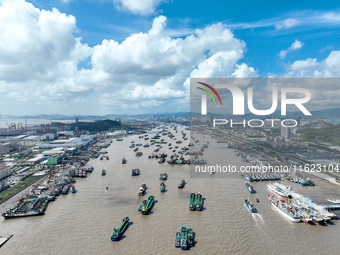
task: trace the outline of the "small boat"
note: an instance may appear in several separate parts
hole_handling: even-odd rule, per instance
[[[249,200],[250,199],[245,199],[245,205],[250,212],[253,213],[257,213],[257,211],[255,207]]]
[[[100,160],[103,160],[103,157],[100,157]]]
[[[136,156],[139,157],[143,155],[143,153],[139,151],[139,152],[136,153]]]
[[[124,156],[122,159],[122,164],[126,164],[127,162],[126,158]]]
[[[111,236],[111,240],[113,241],[117,241],[125,231],[127,228],[129,224],[129,217],[125,217],[122,222],[120,226],[118,228],[114,228]]]
[[[109,160],[109,158],[110,157],[106,156],[106,159]]]
[[[254,188],[253,189],[253,185],[252,187],[249,183],[246,183],[246,187],[251,194],[255,194],[256,192]]]
[[[138,191],[138,195],[141,196],[143,196],[145,193],[147,187],[146,184],[142,184]]]
[[[168,175],[166,174],[168,173],[163,173],[165,174],[160,174],[160,178],[159,179],[164,181],[167,180]]]
[[[186,250],[188,247],[187,238],[187,234],[188,230],[186,226],[182,226],[181,231],[181,243],[180,245],[182,250]]]
[[[183,189],[186,183],[185,180],[182,180],[180,184],[178,186],[179,189]]]
[[[106,191],[109,190],[108,186],[107,188],[106,186]]]
[[[104,169],[102,169],[102,176],[105,176],[106,174],[106,170]]]
[[[196,210],[201,211],[203,208],[203,197],[202,193],[197,193],[196,198]]]
[[[260,202],[258,198],[257,197],[256,201],[258,204]]]
[[[191,211],[195,210],[196,206],[196,195],[195,193],[191,193],[190,197],[189,208]]]
[[[177,232],[176,235],[175,243],[175,247],[180,247],[181,245],[181,232]]]
[[[140,171],[137,167],[136,169],[132,169],[132,173],[131,174],[132,176],[136,176],[140,175]]]
[[[161,182],[160,186],[160,190],[161,192],[165,192],[166,190],[166,186],[164,182]]]

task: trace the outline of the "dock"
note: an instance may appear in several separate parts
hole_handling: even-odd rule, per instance
[[[8,237],[4,237],[0,236],[0,247],[1,247],[15,234],[12,234]]]

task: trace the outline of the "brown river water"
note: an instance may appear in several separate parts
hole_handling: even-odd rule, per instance
[[[15,234],[0,250],[0,254],[155,254],[335,254],[339,254],[340,248],[339,236],[340,230],[340,220],[334,220],[325,226],[308,225],[304,223],[292,223],[276,211],[267,199],[268,191],[266,187],[268,182],[260,182],[253,184],[257,194],[250,195],[242,178],[220,178],[218,173],[214,175],[207,174],[202,178],[191,178],[189,165],[158,164],[156,159],[149,159],[148,155],[152,153],[155,147],[139,148],[144,154],[136,158],[132,148],[128,148],[132,141],[145,144],[147,142],[135,136],[130,136],[121,141],[114,141],[107,149],[110,161],[96,159],[89,162],[96,169],[85,178],[76,180],[77,193],[58,197],[56,201],[50,203],[44,216],[8,220],[0,219],[0,236]],[[283,182],[292,186],[294,190],[323,203],[326,198],[340,198],[340,187],[318,178],[314,177],[317,187],[303,187],[298,184]],[[186,252],[174,247],[175,235],[184,224],[195,232],[196,245]],[[222,146],[215,158],[227,160],[230,164],[240,166],[245,163],[235,154],[233,149],[223,148],[224,144],[218,144],[211,140],[208,150]],[[113,228],[118,227],[125,216],[129,216],[132,223],[119,242],[112,242],[110,238]],[[193,192],[202,192],[204,199],[204,211],[188,211],[189,196]],[[156,202],[149,215],[141,215],[138,211],[139,204],[150,195],[154,195]],[[259,214],[251,214],[244,205],[244,200],[248,196],[254,202],[257,197],[261,203],[255,203]],[[167,192],[161,193],[159,189],[159,173],[168,172]],[[15,205],[19,197],[18,195],[0,205],[1,212]],[[138,197],[137,192],[143,181],[148,187],[145,197]],[[131,177],[131,168],[140,168],[141,176]],[[183,178],[187,183],[184,189],[180,190],[177,186]],[[180,131],[185,129],[179,128],[176,135],[177,141],[181,139]],[[168,145],[164,144],[161,150],[169,154]],[[127,165],[122,165],[121,160],[124,155],[127,159]],[[102,167],[108,171],[106,176],[101,175]],[[187,145],[189,141],[184,141],[179,148]],[[171,141],[174,147],[175,141]],[[105,187],[110,188],[106,192]],[[166,141],[170,140],[167,136]]]

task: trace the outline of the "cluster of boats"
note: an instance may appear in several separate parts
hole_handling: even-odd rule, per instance
[[[326,207],[315,204],[311,199],[300,194],[294,192],[291,187],[287,187],[279,183],[274,183],[267,185],[268,189],[277,195],[280,198],[277,198],[269,193],[268,199],[277,210],[283,215],[290,220],[294,222],[298,222],[302,221],[306,223],[323,224],[332,219],[333,218],[339,218],[336,214],[329,212]]]
[[[179,247],[184,250],[188,249],[189,247],[193,247],[195,243],[194,242],[194,233],[192,229],[185,226],[181,226],[181,231],[176,233],[175,243],[175,247],[179,248]]]
[[[251,182],[264,181],[274,181],[281,180],[281,179],[278,175],[274,174],[245,174],[247,175],[241,174],[241,177],[247,181]]]
[[[192,212],[194,210],[201,211],[203,208],[203,197],[202,193],[196,193],[198,194],[192,193],[191,192],[189,204],[189,208]]]
[[[284,176],[287,180],[297,183],[301,184],[303,186],[315,186],[315,184],[312,180],[308,178],[300,177],[298,175],[294,174],[284,174]]]

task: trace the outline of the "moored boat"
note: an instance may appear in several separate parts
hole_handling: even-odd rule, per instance
[[[195,210],[196,206],[196,195],[195,193],[191,193],[190,197],[189,208],[191,211]]]
[[[102,171],[101,175],[104,176],[106,175],[106,170],[104,169],[102,169]]]
[[[203,197],[202,193],[197,193],[196,198],[196,210],[201,211],[203,208]]]
[[[176,235],[175,243],[175,247],[180,247],[181,243],[181,232],[177,232]]]
[[[192,229],[190,228],[188,228],[188,233],[187,231],[188,235],[187,239],[188,241],[188,246],[194,246],[194,233]]]
[[[186,226],[182,226],[181,231],[181,245],[180,243],[181,249],[186,250],[188,248],[187,237],[187,232],[188,230]]]
[[[129,224],[129,217],[125,217],[122,222],[120,226],[118,228],[114,228],[111,236],[111,240],[113,241],[117,241],[125,231],[127,228]]]

